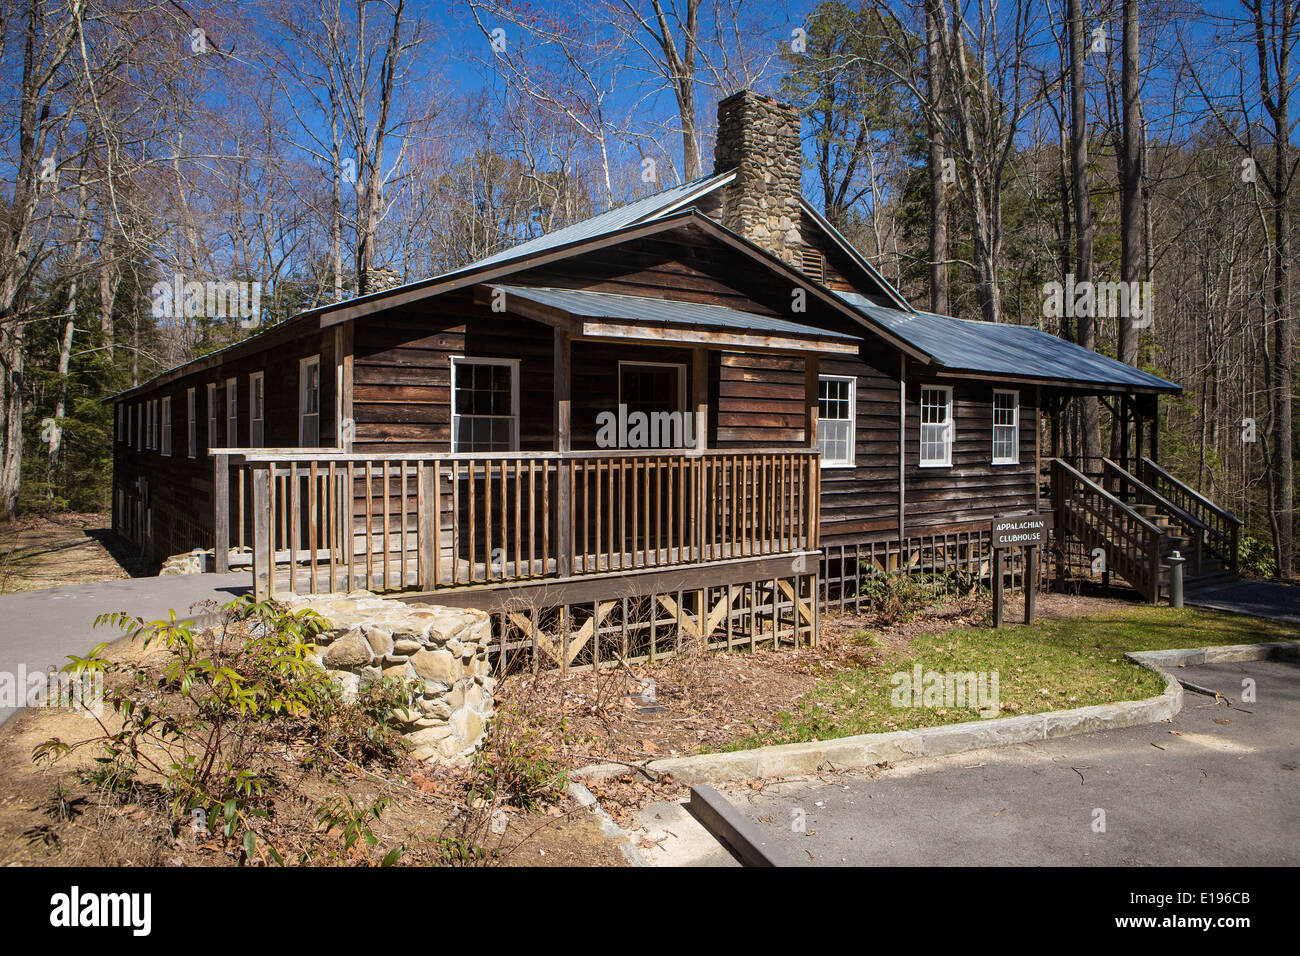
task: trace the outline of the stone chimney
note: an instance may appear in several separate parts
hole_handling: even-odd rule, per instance
[[[798,269],[801,261],[800,210],[802,154],[800,143],[800,119],[796,108],[745,89],[719,102],[714,174],[736,169],[736,178],[721,190],[721,224]]]
[[[374,268],[365,270],[363,277],[363,283],[364,290],[359,294],[369,294],[382,291],[403,284],[403,278],[402,273],[388,268]]]

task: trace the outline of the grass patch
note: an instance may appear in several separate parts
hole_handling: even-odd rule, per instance
[[[1029,627],[978,628],[919,635],[903,650],[889,654],[881,662],[835,675],[804,696],[795,710],[781,713],[777,730],[736,741],[729,750],[934,726],[978,719],[977,707],[898,707],[891,704],[892,675],[920,664],[923,671],[998,673],[999,716],[1012,716],[1151,697],[1164,689],[1159,676],[1125,659],[1124,652],[1252,643],[1294,639],[1294,625],[1204,610],[1141,606],[1080,618],[1042,622]],[[864,633],[855,640],[872,643],[872,636]]]

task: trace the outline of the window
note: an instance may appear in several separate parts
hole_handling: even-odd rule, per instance
[[[207,446],[209,450],[219,446],[218,433],[217,394],[217,384],[209,383],[206,387],[207,409]]]
[[[920,467],[935,467],[950,466],[953,438],[952,405],[952,388],[940,386],[926,386],[921,389]]]
[[[197,427],[196,404],[196,389],[192,387],[187,389],[187,435],[188,457],[195,458],[197,451]]]
[[[250,374],[250,397],[249,406],[250,428],[250,447],[262,447],[264,443],[264,373],[258,372]]]
[[[116,405],[116,441],[121,442],[124,437],[124,422],[123,405]]]
[[[453,413],[452,418],[452,452],[503,451],[515,450],[518,446],[518,418],[517,361],[502,359],[452,358]]]
[[[144,403],[145,427],[144,450],[153,450],[154,427],[153,401],[149,400]]]
[[[226,382],[226,443],[228,447],[239,447],[238,436],[238,415],[237,378],[228,378]]]
[[[149,407],[149,446],[151,450],[157,450],[159,446],[158,435],[158,423],[159,419],[158,408],[158,400],[150,400]]]
[[[1018,438],[1019,422],[1019,392],[1011,390],[995,390],[993,406],[993,464],[1018,464],[1019,458]]]
[[[318,447],[320,439],[320,359],[317,355],[300,361],[300,384],[299,447]]]
[[[144,402],[136,405],[136,450],[140,451],[144,450]]]
[[[161,437],[160,448],[163,456],[172,456],[172,402],[171,397],[164,397],[161,401]]]
[[[132,440],[132,429],[133,417],[129,406],[123,406],[122,411],[125,424],[125,441],[129,448]]]
[[[823,467],[852,467],[855,463],[855,391],[856,381],[854,377],[822,376],[819,380],[819,407],[817,429],[818,446],[821,452],[821,463]]]

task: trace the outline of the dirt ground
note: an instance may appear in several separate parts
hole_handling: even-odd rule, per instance
[[[990,624],[992,602],[985,596],[962,599],[924,610],[908,622],[884,626],[872,613],[832,612],[823,614],[818,647],[765,649],[754,652],[690,652],[655,664],[572,673],[553,671],[507,677],[498,690],[498,700],[526,700],[543,733],[552,735],[566,752],[572,768],[601,763],[625,764],[629,772],[586,784],[615,820],[622,822],[634,807],[679,794],[679,787],[670,777],[650,775],[635,768],[660,758],[721,751],[734,743],[778,727],[780,713],[791,710],[822,679],[879,661],[890,652],[904,648],[915,635]],[[1039,594],[1038,620],[1065,619],[1133,606],[1130,601],[1088,594]],[[1023,622],[1023,598],[1007,601],[1006,622]],[[866,630],[875,636],[870,647],[855,638]],[[652,687],[653,701],[645,694]]]
[[[133,577],[157,570],[143,564],[115,541],[109,530],[109,516],[104,514],[69,514],[24,518],[9,522],[0,522],[0,593],[31,590],[73,583],[85,583]]]
[[[266,775],[276,781],[267,830],[287,836],[286,843],[311,845],[318,865],[376,865],[391,850],[405,844],[402,865],[444,864],[459,845],[473,844],[491,853],[482,865],[537,866],[627,866],[619,845],[606,838],[592,813],[567,796],[528,812],[508,806],[501,808],[500,825],[481,813],[465,813],[468,770],[431,768],[412,759],[381,772],[351,764],[332,768],[326,776],[306,770],[286,745],[282,767],[271,767]],[[239,849],[195,829],[166,811],[165,799],[140,799],[125,803],[85,779],[101,751],[95,745],[74,751],[53,764],[33,762],[33,751],[55,736],[70,743],[97,736],[98,722],[84,714],[55,709],[27,709],[0,728],[0,865],[105,866],[216,866],[237,864]],[[359,807],[369,807],[381,796],[388,801],[380,817],[370,823],[378,844],[345,847],[340,827],[324,827],[316,817],[319,808],[339,801],[343,792]],[[144,667],[159,666],[165,656],[124,638],[109,648],[105,656]],[[158,781],[143,775],[140,784],[157,798]]]

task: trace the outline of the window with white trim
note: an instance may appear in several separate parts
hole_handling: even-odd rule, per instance
[[[150,446],[151,450],[158,450],[159,446],[159,400],[151,400],[149,409],[150,415]]]
[[[300,374],[299,447],[318,447],[320,442],[320,356],[316,355],[300,361]]]
[[[125,417],[123,411],[123,406],[119,403],[116,407],[116,439],[119,443],[123,441],[124,435],[124,421]]]
[[[197,453],[197,423],[196,390],[193,386],[187,389],[187,436],[188,458],[195,458]]]
[[[264,372],[257,372],[250,375],[250,392],[249,405],[250,427],[250,447],[262,447],[264,443],[264,403],[265,399],[264,384]]]
[[[995,390],[993,404],[993,447],[992,464],[997,465],[1019,463],[1019,447],[1018,443],[1019,421],[1019,392],[1014,390]]]
[[[207,411],[207,448],[210,450],[219,446],[218,427],[219,422],[217,410],[217,383],[208,383],[206,387]]]
[[[819,381],[819,405],[817,429],[818,446],[821,452],[821,463],[823,467],[849,467],[854,465],[856,406],[855,400],[856,382],[855,377],[833,376],[820,376]]]
[[[136,407],[136,451],[144,451],[144,403],[138,403]]]
[[[945,386],[923,386],[921,390],[921,413],[919,466],[924,467],[942,467],[951,465],[953,439],[952,388]]]
[[[512,451],[518,448],[518,360],[452,357],[452,452]]]
[[[154,444],[153,440],[154,436],[153,419],[154,421],[153,408],[153,400],[147,400],[144,405],[144,422],[145,426],[144,447],[146,451],[153,450]]]
[[[238,411],[237,378],[227,378],[225,392],[226,410],[226,446],[231,447],[239,447],[238,434]]]
[[[172,430],[173,426],[172,417],[172,401],[171,396],[161,398],[161,425],[160,448],[162,455],[170,457],[172,453]]]

